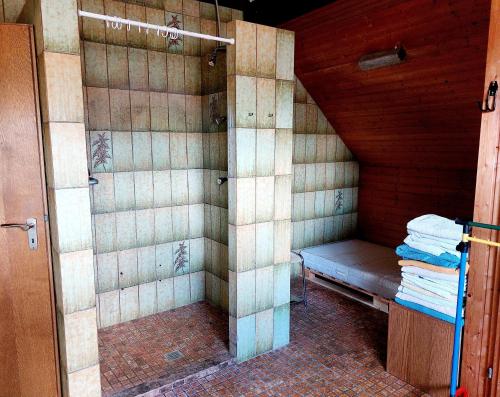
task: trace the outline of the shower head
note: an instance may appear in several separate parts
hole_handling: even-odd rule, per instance
[[[217,60],[217,52],[220,51],[226,51],[226,46],[216,46],[212,51],[209,57],[208,63],[210,67],[215,67]]]

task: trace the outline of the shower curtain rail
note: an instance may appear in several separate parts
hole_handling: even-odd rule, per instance
[[[79,16],[102,20],[112,24],[112,26],[127,26],[127,29],[132,26],[136,26],[140,29],[145,29],[147,34],[151,30],[159,32],[166,32],[172,36],[170,37],[176,37],[179,35],[194,37],[202,39],[211,40],[230,44],[234,44],[235,42],[234,38],[226,38],[177,29],[172,27],[145,23],[143,22],[135,21],[118,17],[105,15],[79,10],[78,12]]]

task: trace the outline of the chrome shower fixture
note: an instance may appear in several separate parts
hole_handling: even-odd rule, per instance
[[[216,46],[212,51],[209,57],[209,61],[208,62],[209,66],[214,67],[215,67],[217,60],[217,52],[220,51],[226,51],[226,46]]]
[[[224,116],[218,116],[216,117],[215,118],[215,122],[218,126],[225,122],[228,119]]]
[[[210,54],[208,63],[210,67],[215,67],[217,60],[217,51],[224,51],[226,50],[225,46],[222,45],[221,42],[218,42],[216,47],[212,50],[211,54]],[[216,15],[216,30],[218,37],[220,34],[220,20],[219,7],[218,0],[214,0],[215,9]]]
[[[228,179],[227,177],[226,177],[220,177],[217,179],[217,183],[218,185],[222,185],[229,180]]]

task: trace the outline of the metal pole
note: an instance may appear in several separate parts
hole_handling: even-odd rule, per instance
[[[134,26],[148,30],[153,30],[165,32],[204,39],[222,42],[230,44],[234,44],[235,42],[234,38],[225,38],[194,32],[182,30],[165,26],[150,24],[142,22],[125,19],[116,17],[93,13],[85,11],[79,10],[78,12],[79,16],[122,24],[127,25]]]
[[[460,356],[461,344],[461,339],[463,323],[463,306],[464,302],[465,280],[467,256],[468,254],[470,244],[467,239],[470,233],[471,227],[467,224],[463,224],[463,232],[462,241],[459,247],[461,253],[459,275],[458,290],[456,312],[455,318],[454,339],[452,361],[452,367],[450,387],[450,396],[455,397],[457,388],[458,380]]]

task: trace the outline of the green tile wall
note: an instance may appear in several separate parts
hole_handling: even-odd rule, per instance
[[[215,125],[213,115],[226,116],[226,87],[225,56],[221,53],[216,68],[208,68],[207,55],[216,43],[181,36],[179,40],[167,39],[132,29],[115,30],[98,21],[83,18],[81,26],[81,57],[84,92],[88,169],[100,182],[91,189],[95,281],[97,298],[98,326],[104,327],[206,299],[223,308],[228,308],[228,215],[227,184],[219,186],[216,179],[227,175],[227,124]],[[165,2],[147,1],[146,6],[129,2],[101,0],[83,0],[81,5],[84,10],[161,24],[177,21],[178,27],[215,35],[215,10],[213,5],[191,0],[174,0]],[[229,20],[242,18],[241,12],[221,6],[222,35]]]
[[[47,191],[50,222],[52,267],[54,272],[55,310],[57,330],[61,394],[65,397],[77,397],[83,389],[88,397],[101,396],[96,318],[96,303],[92,248],[91,211],[86,165],[86,138],[83,109],[83,95],[77,9],[77,1],[72,0],[59,2],[41,0],[32,2],[0,1],[0,21],[17,22],[31,25],[34,29],[40,94],[40,104],[45,162],[47,173]],[[20,20],[16,19],[22,10]]]
[[[292,248],[297,249],[352,237],[356,230],[359,175],[359,166],[352,154],[306,90],[298,78],[295,78],[293,146],[292,219]],[[295,268],[293,274],[299,269]]]
[[[227,178],[228,162],[228,146],[227,121],[216,122],[222,117],[227,119],[226,52],[218,52],[217,61],[214,68],[208,65],[208,56],[217,43],[207,41],[202,48],[202,102],[203,148],[204,180],[205,184],[204,207],[205,231],[204,229],[205,243],[206,299],[212,304],[227,311],[229,306],[228,269],[228,182],[221,185],[217,183],[218,178]],[[220,30],[225,31],[225,23]]]
[[[240,362],[267,351],[286,345],[289,340],[290,265],[291,235],[291,211],[293,123],[293,98],[294,78],[293,74],[294,34],[287,31],[239,21],[228,23],[228,35],[236,38],[236,44],[228,48],[227,58],[228,142],[228,166],[229,278],[230,350]]]

